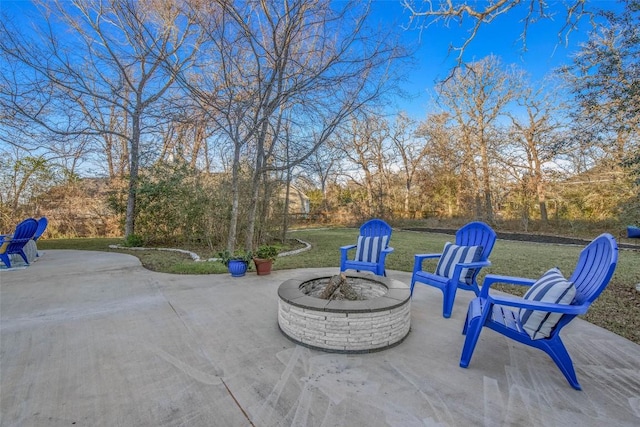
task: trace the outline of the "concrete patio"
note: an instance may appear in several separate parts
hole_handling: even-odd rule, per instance
[[[243,279],[222,275],[189,276],[154,273],[143,268],[136,257],[115,253],[50,250],[26,270],[0,271],[0,426],[458,426],[476,425],[561,426],[640,426],[640,346],[578,318],[562,331],[564,340],[572,356],[583,391],[573,390],[546,354],[507,340],[490,330],[484,330],[469,369],[458,367],[463,338],[461,330],[471,293],[459,293],[451,319],[441,317],[442,294],[428,286],[418,286],[411,307],[411,332],[399,346],[376,353],[352,355],[326,353],[295,345],[280,332],[277,323],[277,288],[283,281],[308,273],[336,273],[338,268],[276,271],[266,277],[249,272]],[[409,283],[410,273],[391,271],[389,277]]]

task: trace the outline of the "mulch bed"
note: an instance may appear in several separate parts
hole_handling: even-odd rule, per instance
[[[516,233],[508,232],[496,232],[498,239],[507,240],[524,241],[540,243],[565,244],[572,244],[585,246],[591,241],[583,239],[558,236],[539,234]],[[445,229],[435,228],[415,227],[413,228],[403,228],[403,230],[411,231],[439,233],[455,235],[458,229]],[[640,245],[637,245],[618,242],[618,247],[620,248],[640,250]]]

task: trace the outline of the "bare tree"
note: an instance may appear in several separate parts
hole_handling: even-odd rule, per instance
[[[162,146],[158,160],[161,161],[173,161],[178,160],[187,164],[192,171],[203,170],[209,172],[210,164],[210,159],[208,151],[208,140],[211,135],[212,131],[207,125],[206,118],[200,109],[188,108],[183,108],[178,106],[177,115],[174,111],[173,120],[165,124],[165,128],[162,134]]]
[[[55,163],[43,156],[36,156],[16,146],[0,151],[0,167],[3,172],[0,176],[0,228],[8,230],[26,215],[36,214],[32,211],[25,211],[25,207],[48,187],[60,179],[55,172]]]
[[[300,165],[302,169],[299,176],[303,177],[314,185],[320,188],[322,196],[322,204],[321,209],[325,212],[329,209],[328,188],[330,181],[340,174],[340,170],[341,164],[340,160],[342,157],[341,151],[331,139],[328,143],[318,147],[308,159]]]
[[[640,1],[630,0],[625,3],[625,8],[622,13],[600,12],[599,16],[604,22],[593,30],[588,41],[574,59],[574,64],[561,68],[560,73],[568,83],[575,100],[572,118],[577,125],[574,136],[583,143],[583,149],[598,147],[599,152],[609,160],[618,165],[624,162],[631,166],[635,164],[640,175],[640,16]]]
[[[0,25],[0,50],[4,58],[31,70],[32,80],[23,79],[18,86],[23,90],[40,90],[38,96],[33,99],[39,103],[26,110],[17,104],[9,105],[14,112],[56,134],[67,136],[76,135],[103,137],[107,150],[113,149],[113,141],[127,141],[128,168],[129,180],[124,236],[134,234],[139,163],[142,155],[141,147],[153,133],[160,116],[154,116],[154,109],[173,85],[174,75],[187,65],[197,50],[198,42],[194,38],[192,17],[181,15],[172,2],[157,2],[150,0],[135,2],[109,2],[84,0],[66,1],[38,1],[40,14],[34,24],[38,29],[37,37],[32,37],[3,19]],[[63,110],[68,121],[50,120],[39,115],[40,110],[51,105]],[[165,71],[168,62],[172,72]]]
[[[492,55],[479,61],[469,64],[464,64],[462,68],[457,69],[452,77],[441,84],[438,88],[438,102],[446,111],[450,111],[462,132],[462,136],[465,149],[466,161],[470,164],[475,163],[475,158],[479,159],[479,166],[476,170],[480,172],[481,185],[478,189],[482,191],[483,216],[488,222],[493,222],[493,214],[491,180],[492,168],[491,170],[492,143],[499,143],[493,137],[500,117],[505,115],[507,106],[514,98],[518,91],[518,86],[522,73],[514,68],[505,69],[499,59]],[[476,172],[472,171],[475,177]]]
[[[513,15],[522,22],[523,29],[519,37],[525,51],[526,49],[527,34],[530,26],[542,20],[554,20],[555,14],[545,0],[494,0],[488,1],[466,0],[401,0],[401,4],[410,14],[409,28],[425,29],[432,25],[441,23],[448,26],[454,23],[468,28],[468,36],[462,44],[457,46],[452,45],[451,50],[458,51],[458,63],[462,64],[464,51],[477,35],[482,26],[488,25],[500,16],[508,14]],[[583,0],[571,0],[566,3],[566,13],[557,34],[560,41],[567,40],[571,32],[575,30],[582,17],[590,14],[588,3]]]
[[[22,153],[15,158],[27,156],[43,160],[51,168],[57,169],[61,176],[72,177],[76,176],[77,170],[89,156],[93,148],[91,137],[76,135],[71,132],[56,133],[40,123],[56,122],[69,131],[69,123],[73,121],[73,114],[69,114],[68,110],[52,99],[53,88],[50,83],[33,79],[27,66],[14,61],[5,53],[0,50],[0,146],[4,145],[11,153]],[[38,120],[31,120],[34,116]]]
[[[428,154],[428,147],[426,139],[417,137],[416,133],[417,129],[417,123],[408,117],[405,113],[402,112],[397,115],[395,120],[390,129],[390,137],[396,157],[400,160],[401,166],[399,171],[402,176],[404,184],[404,201],[403,206],[405,214],[408,216],[411,209],[411,203],[413,187],[415,176],[425,158]]]
[[[464,158],[466,150],[462,146],[461,130],[453,123],[449,114],[445,113],[434,113],[429,115],[417,126],[416,135],[424,140],[424,146],[426,152],[417,175],[418,183],[421,189],[423,211],[437,211],[450,217],[467,211],[468,205],[465,201],[465,194],[470,193],[472,200],[475,195],[475,190],[469,191],[469,175]]]
[[[527,182],[537,199],[541,220],[546,223],[548,219],[546,200],[546,177],[544,171],[545,165],[555,159],[559,153],[563,152],[566,139],[560,137],[563,127],[562,107],[552,92],[542,85],[536,89],[530,87],[522,88],[518,97],[518,104],[522,109],[522,114],[510,113],[512,127],[509,136],[512,142],[509,146],[510,153],[502,152],[501,160],[509,170],[514,170],[514,177]],[[522,208],[528,210],[528,203]],[[529,217],[528,211],[525,216]]]
[[[243,156],[251,155],[252,172],[251,209],[249,213],[245,246],[252,247],[260,187],[259,183],[264,171],[291,167],[301,163],[330,138],[335,130],[350,114],[382,96],[385,83],[390,79],[388,63],[400,54],[393,37],[367,29],[368,5],[350,3],[338,6],[328,1],[310,2],[303,0],[286,1],[236,2],[219,1],[207,4],[192,4],[198,11],[201,26],[206,31],[208,40],[201,50],[203,56],[202,67],[180,80],[191,92],[216,126],[233,145],[232,210],[227,248],[232,250],[236,243],[239,192],[238,177]],[[283,149],[282,130],[286,124],[290,133],[289,147],[291,155],[285,165],[270,162],[275,150]]]
[[[348,176],[352,182],[365,189],[366,199],[366,206],[362,213],[366,216],[381,216],[385,214],[384,196],[386,196],[384,189],[386,170],[389,166],[390,150],[388,138],[388,122],[381,117],[371,113],[352,116],[348,124],[342,127],[338,141],[345,159],[358,168]]]

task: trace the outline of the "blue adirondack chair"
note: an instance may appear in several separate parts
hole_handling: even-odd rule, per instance
[[[40,238],[46,229],[48,225],[48,220],[46,217],[42,217],[36,221],[38,222],[38,223],[36,231],[33,237],[33,240],[36,241]]]
[[[33,237],[36,231],[38,224],[36,220],[32,218],[28,218],[19,223],[12,235],[2,236],[2,242],[0,242],[0,258],[8,268],[11,268],[11,264],[9,255],[14,254],[19,254],[24,260],[27,265],[29,264],[28,258],[24,251],[24,247]]]
[[[36,221],[38,221],[38,226],[34,235],[32,239],[34,242],[35,253],[36,257],[39,257],[40,255],[39,251],[37,251],[37,247],[35,244],[45,231],[48,225],[48,220],[46,217],[42,217]]]
[[[386,256],[394,250],[389,244],[392,232],[392,228],[385,221],[378,219],[372,219],[363,224],[360,228],[360,233],[357,244],[340,247],[341,253],[340,271],[343,272],[349,269],[360,271],[369,271],[381,276],[386,276],[385,265]],[[353,259],[348,259],[349,251],[355,249],[355,253]]]
[[[581,390],[571,358],[560,337],[561,329],[578,315],[586,313],[591,304],[607,286],[616,268],[618,257],[618,246],[612,235],[605,233],[595,239],[581,251],[577,265],[570,278],[565,280],[552,276],[560,272],[553,268],[537,281],[524,278],[494,275],[487,275],[484,280],[480,296],[470,302],[463,332],[466,336],[459,365],[464,368],[468,367],[483,326],[491,329],[521,343],[537,348],[547,353],[560,369],[569,383],[577,390]],[[493,283],[503,283],[532,286],[523,298],[491,295],[489,289]],[[567,303],[554,303],[548,301],[561,301],[570,290],[566,283],[574,285]],[[528,324],[532,315],[539,316],[532,328]],[[546,327],[548,336],[540,334]],[[553,280],[544,280],[551,276]]]
[[[481,268],[491,265],[488,259],[496,240],[496,234],[492,228],[483,222],[470,222],[456,232],[455,245],[446,244],[442,254],[416,254],[411,282],[411,296],[413,293],[415,284],[420,283],[436,287],[443,292],[443,315],[446,319],[451,316],[457,289],[471,290],[479,296],[479,289],[476,279]],[[438,265],[433,273],[423,270],[423,260],[439,258]]]

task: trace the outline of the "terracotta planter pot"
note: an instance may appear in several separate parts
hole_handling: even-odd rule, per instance
[[[254,264],[255,262],[256,270],[258,275],[267,275],[271,273],[272,265],[273,261],[270,259],[253,258]]]

